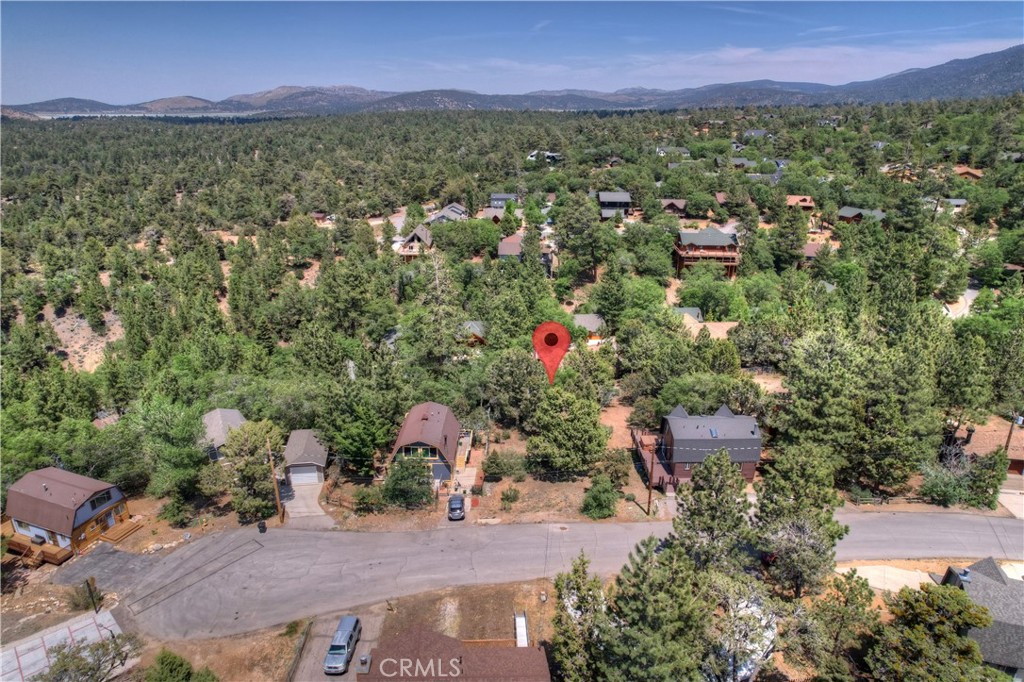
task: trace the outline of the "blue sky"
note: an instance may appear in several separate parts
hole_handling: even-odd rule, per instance
[[[505,3],[499,2],[165,2],[0,2],[0,102],[18,104],[62,97],[82,97],[121,105],[170,96],[191,95],[213,100],[289,85],[352,85],[381,90],[456,88],[488,93],[520,93],[534,90],[576,88],[608,91],[628,87],[673,89],[762,78],[840,84],[994,51],[1024,42],[1024,3],[1020,2],[540,2]]]

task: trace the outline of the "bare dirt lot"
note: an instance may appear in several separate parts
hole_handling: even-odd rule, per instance
[[[387,614],[382,629],[382,636],[399,632],[411,626],[419,626],[463,640],[515,640],[514,612],[526,612],[530,645],[542,645],[551,639],[555,603],[553,582],[547,578],[527,582],[453,588],[401,598],[390,602],[395,610]]]
[[[93,371],[101,363],[106,345],[124,337],[124,331],[119,318],[115,313],[108,311],[103,315],[107,327],[106,334],[102,336],[93,331],[83,317],[77,314],[73,309],[69,309],[60,316],[56,315],[51,304],[43,307],[43,319],[51,324],[60,341],[60,348],[66,355],[65,365],[80,371]]]
[[[17,568],[5,570],[3,594],[0,598],[0,638],[5,642],[15,641],[57,624],[83,612],[73,610],[68,603],[68,597],[73,591],[72,587],[52,584],[48,580],[57,567],[46,564],[36,569]],[[110,599],[115,600],[117,595],[111,595]]]
[[[294,625],[263,630],[238,636],[210,639],[160,642],[148,641],[141,657],[141,666],[151,665],[162,648],[166,648],[190,661],[196,670],[208,666],[222,682],[279,682],[285,680],[295,652],[295,648],[299,635],[305,625],[305,621],[297,621]]]
[[[128,498],[128,509],[131,515],[131,519],[142,527],[117,544],[118,549],[137,553],[154,551],[154,547],[159,544],[162,549],[172,548],[183,542],[184,533],[190,533],[193,538],[222,529],[239,527],[237,514],[230,510],[228,495],[202,509],[197,517],[189,526],[182,528],[173,527],[166,521],[158,517],[161,508],[169,500],[165,498],[155,499],[143,496]],[[276,519],[270,519],[268,525],[276,524]]]

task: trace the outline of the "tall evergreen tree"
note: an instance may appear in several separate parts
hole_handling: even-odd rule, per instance
[[[728,452],[723,449],[709,456],[695,468],[690,485],[680,487],[677,492],[677,515],[673,522],[674,532],[686,554],[691,557],[699,570],[710,568],[724,571],[747,563],[746,543],[752,537],[748,515],[750,504],[744,492],[745,485],[738,467],[731,462]]]

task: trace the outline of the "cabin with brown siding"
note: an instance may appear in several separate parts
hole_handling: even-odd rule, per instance
[[[22,537],[33,545],[50,545],[56,550],[78,551],[92,543],[117,525],[130,521],[125,497],[118,486],[53,467],[48,467],[27,474],[12,485],[7,494],[6,513],[11,519],[16,541]]]

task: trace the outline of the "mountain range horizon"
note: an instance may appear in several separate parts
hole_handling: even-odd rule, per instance
[[[740,106],[767,106],[878,103],[940,99],[968,99],[1015,94],[1024,90],[1024,43],[1001,51],[946,62],[933,67],[909,69],[871,80],[832,85],[809,82],[790,82],[765,79],[705,85],[674,90],[636,86],[607,92],[585,89],[540,89],[518,94],[485,94],[469,89],[452,88],[411,91],[374,90],[353,85],[305,86],[284,85],[253,93],[232,95],[218,102],[188,95],[177,95],[131,104],[117,105],[84,98],[67,97],[26,104],[3,105],[3,114],[10,118],[47,118],[77,116],[274,116],[319,115],[380,111],[425,110],[559,110],[563,111],[702,108]]]

